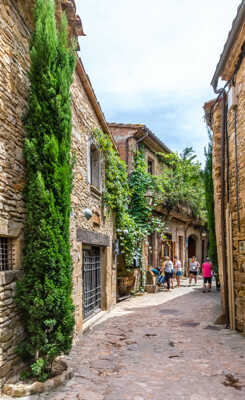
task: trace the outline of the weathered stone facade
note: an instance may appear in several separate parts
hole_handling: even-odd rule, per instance
[[[23,336],[23,331],[18,316],[14,300],[16,285],[16,280],[21,277],[21,271],[0,271],[0,391],[2,386],[8,377],[17,371],[21,364],[16,354],[15,349],[16,344]]]
[[[231,327],[245,333],[245,177],[245,160],[244,156],[245,148],[245,119],[244,115],[245,95],[245,61],[244,57],[245,29],[245,17],[244,6],[242,1],[233,24],[212,81],[215,91],[219,77],[228,82],[226,89],[221,92],[218,99],[206,103],[204,107],[207,121],[213,131],[213,172],[216,228],[219,268],[222,287],[222,299],[223,309],[227,316],[227,321]],[[223,236],[222,223],[225,219],[225,234]],[[222,97],[224,96],[225,112],[223,108]]]
[[[169,216],[163,207],[159,207],[156,211],[157,215],[162,217],[163,221],[167,221],[164,234],[167,238],[163,240],[157,233],[145,240],[145,264],[147,268],[160,266],[160,259],[167,254],[172,258],[177,255],[185,268],[185,272],[188,273],[188,258],[195,254],[200,264],[207,255],[207,250],[208,240],[204,233],[199,221],[195,221],[187,209],[182,209],[171,211]],[[129,174],[133,168],[133,157],[139,143],[144,143],[145,160],[148,167],[148,171],[154,175],[160,175],[163,170],[166,167],[156,154],[160,152],[167,154],[171,152],[166,145],[159,140],[145,125],[137,124],[124,124],[110,123],[109,127],[114,137],[118,147],[121,158],[125,161],[128,166]],[[189,247],[192,240],[192,248]],[[148,250],[151,246],[151,251]]]
[[[18,315],[13,300],[15,284],[15,276],[22,267],[21,262],[21,256],[23,244],[23,234],[22,229],[25,216],[25,208],[22,196],[25,180],[25,165],[22,151],[25,133],[23,128],[22,119],[27,108],[29,56],[29,45],[30,35],[33,28],[33,21],[32,14],[35,0],[21,1],[4,0],[1,5],[0,20],[0,197],[0,239],[8,240],[9,252],[11,247],[13,259],[6,264],[4,269],[12,269],[17,271],[0,271],[0,386],[9,375],[15,372],[12,365],[17,365],[13,351],[13,347],[21,337],[22,329],[18,321]],[[105,244],[96,244],[100,250],[101,272],[101,310],[109,310],[116,301],[116,268],[112,248],[114,233],[113,217],[105,217],[102,202],[101,194],[105,181],[103,162],[103,156],[98,149],[99,159],[99,187],[92,187],[90,176],[90,163],[91,143],[95,141],[92,135],[93,128],[98,128],[110,135],[107,125],[81,61],[78,59],[71,90],[72,94],[72,112],[73,116],[72,139],[72,150],[76,158],[72,197],[72,211],[70,228],[71,236],[71,247],[73,263],[73,299],[75,307],[75,333],[81,332],[83,321],[83,250],[96,245],[92,239],[103,235],[106,239]],[[70,35],[76,36],[83,34],[80,18],[76,16],[74,0],[57,0],[57,17],[59,17],[62,8],[66,11],[68,19]],[[79,228],[88,231],[87,239],[80,240],[78,233]],[[92,211],[92,217],[89,221],[84,217],[83,210],[88,209]]]

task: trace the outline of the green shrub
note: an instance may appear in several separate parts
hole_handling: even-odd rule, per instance
[[[30,82],[29,107],[24,121],[26,136],[24,151],[26,162],[26,183],[24,193],[24,197],[26,209],[24,263],[24,279],[18,284],[16,301],[19,308],[26,335],[25,339],[18,348],[18,352],[24,359],[29,361],[30,369],[29,374],[43,381],[49,376],[52,362],[60,353],[68,353],[71,348],[74,324],[73,307],[71,296],[72,286],[72,262],[70,253],[69,224],[71,208],[70,201],[72,186],[72,171],[70,151],[71,145],[71,105],[70,88],[76,60],[73,50],[69,48],[67,41],[67,23],[63,15],[60,30],[56,29],[55,9],[53,0],[36,0],[35,15],[35,28],[31,39],[30,48],[31,65],[29,74]]]

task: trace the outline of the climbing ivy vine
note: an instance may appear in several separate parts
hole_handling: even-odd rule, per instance
[[[142,149],[134,155],[134,168],[129,178],[125,162],[121,160],[119,156],[114,149],[110,138],[98,129],[95,129],[94,134],[105,157],[105,167],[106,183],[103,195],[103,199],[106,206],[115,213],[117,235],[119,239],[121,253],[124,259],[126,267],[130,268],[133,264],[135,256],[142,261],[142,240],[153,231],[161,231],[163,227],[163,223],[157,218],[152,217],[153,208],[156,204],[155,200],[151,205],[146,195],[149,190],[155,199],[154,193],[156,189],[156,183],[151,175],[147,173],[146,165],[144,159],[144,154]]]
[[[106,206],[110,210],[115,214],[115,218],[117,233],[120,243],[120,250],[124,257],[125,263],[128,268],[132,266],[138,241],[138,236],[137,227],[134,218],[129,214],[130,191],[128,181],[128,177],[126,165],[124,161],[122,161],[114,149],[111,140],[108,136],[98,129],[95,129],[93,133],[103,153],[105,160],[105,170],[106,182],[103,194],[103,201]]]
[[[120,158],[114,149],[110,138],[98,129],[93,132],[105,157],[105,168],[106,182],[103,197],[105,205],[115,213],[117,234],[120,244],[121,253],[124,257],[126,267],[130,268],[133,264],[135,256],[143,262],[142,251],[142,241],[149,235],[154,232],[158,232],[163,235],[164,223],[160,218],[154,216],[154,212],[159,205],[163,206],[170,211],[180,205],[187,207],[195,217],[205,220],[205,209],[204,186],[202,173],[200,163],[196,160],[196,156],[191,148],[186,148],[180,156],[176,153],[167,154],[159,153],[158,155],[165,166],[160,176],[153,176],[147,172],[147,166],[145,160],[144,147],[142,144],[134,155],[134,167],[130,175],[128,176],[126,164]]]
[[[143,236],[149,235],[154,232],[162,232],[164,225],[160,219],[161,218],[154,217],[154,209],[160,204],[162,191],[159,186],[158,177],[150,175],[147,171],[147,166],[145,161],[144,146],[141,144],[138,151],[134,155],[134,167],[132,172],[129,177],[130,199],[130,212]]]

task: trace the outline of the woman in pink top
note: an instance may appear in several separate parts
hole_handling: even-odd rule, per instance
[[[209,258],[207,256],[206,262],[202,264],[202,272],[204,281],[203,288],[203,293],[207,292],[206,291],[206,285],[208,282],[208,292],[212,291],[211,290],[212,272],[212,265]]]

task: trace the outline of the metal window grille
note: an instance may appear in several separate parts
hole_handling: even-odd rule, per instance
[[[4,237],[0,237],[0,271],[3,271],[12,269],[13,262],[12,247],[12,241],[9,239]]]
[[[97,247],[95,247],[90,250],[84,250],[83,255],[83,314],[84,318],[86,318],[101,308],[101,268],[100,249]]]

